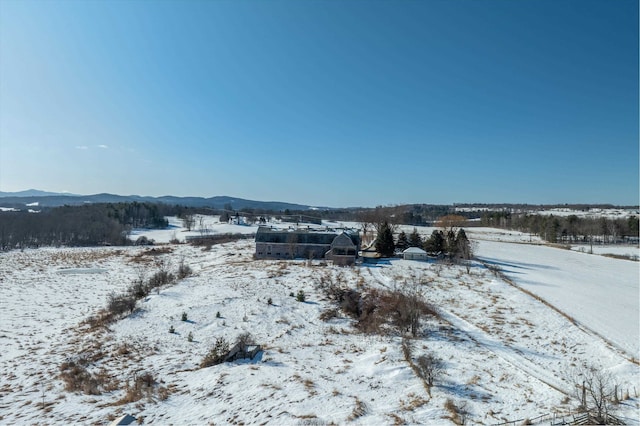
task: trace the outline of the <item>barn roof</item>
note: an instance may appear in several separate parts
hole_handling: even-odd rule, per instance
[[[335,237],[331,244],[332,247],[353,247],[356,245],[353,240],[347,233],[344,232],[339,235]]]
[[[256,233],[255,241],[263,243],[285,243],[308,244],[330,245],[336,237],[343,234],[349,238],[355,246],[359,244],[359,235],[356,233],[340,232],[333,230],[315,230],[297,229],[293,230],[283,229],[273,229],[269,227],[260,226]]]

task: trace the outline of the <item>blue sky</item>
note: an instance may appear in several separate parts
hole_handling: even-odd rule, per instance
[[[638,84],[638,3],[634,1],[455,0],[395,1],[20,1],[4,0],[0,2],[0,191],[16,191],[30,188],[86,194],[103,192],[146,195],[231,196],[329,206],[369,206],[405,203],[521,202],[530,203],[592,203],[639,204]]]

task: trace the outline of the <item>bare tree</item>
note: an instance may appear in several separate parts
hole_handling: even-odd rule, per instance
[[[589,367],[579,371],[574,379],[576,388],[577,395],[581,403],[582,408],[589,413],[597,424],[607,424],[610,412],[612,408],[612,402],[617,387],[611,374],[605,371],[597,369],[593,367]]]
[[[419,373],[428,386],[431,387],[433,386],[435,380],[441,375],[444,370],[444,365],[442,361],[433,354],[428,354],[422,355],[417,359],[417,366]]]
[[[209,230],[206,224],[206,221],[204,216],[200,215],[198,218],[198,225],[200,233],[203,236],[207,235],[209,232]]]
[[[182,219],[183,223],[183,226],[189,231],[190,231],[194,228],[195,224],[195,216],[192,214],[185,214]]]
[[[287,243],[290,256],[291,260],[292,259],[296,258],[297,253],[298,241],[298,236],[294,231],[287,236]]]

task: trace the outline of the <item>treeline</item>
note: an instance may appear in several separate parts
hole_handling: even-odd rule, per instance
[[[582,218],[575,215],[563,216],[528,214],[512,214],[508,212],[486,212],[481,219],[481,225],[486,226],[517,230],[539,236],[546,241],[554,243],[588,243],[593,242],[610,243],[637,242],[639,235],[639,220],[637,216],[631,216],[625,219],[599,218]]]
[[[91,204],[80,206],[66,206],[42,210],[39,214],[20,211],[0,212],[0,250],[4,251],[13,249],[34,248],[45,246],[85,246],[108,245],[125,245],[129,243],[128,234],[133,227],[163,228],[169,225],[164,216],[176,214],[177,207],[158,204],[133,202],[135,203]]]

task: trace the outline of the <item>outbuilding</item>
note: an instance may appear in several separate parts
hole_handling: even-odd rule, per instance
[[[403,256],[404,260],[427,260],[428,256],[426,251],[420,248],[416,247],[410,247],[403,251]]]

